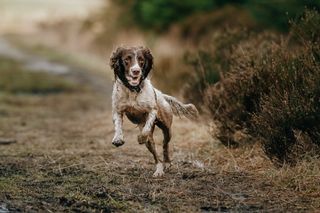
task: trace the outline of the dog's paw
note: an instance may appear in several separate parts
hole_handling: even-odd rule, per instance
[[[156,171],[155,173],[154,171],[153,177],[156,177],[154,178],[159,177],[165,176],[163,175],[165,174],[164,171]]]
[[[164,172],[164,168],[162,163],[158,163],[156,166],[156,170],[153,175],[153,177],[162,177],[165,173]]]
[[[164,168],[165,170],[169,170],[172,165],[172,163],[170,162],[165,162],[164,164]]]
[[[112,143],[113,145],[117,147],[121,146],[126,142],[120,139],[115,139],[117,140],[113,140]]]
[[[148,135],[144,134],[138,135],[138,138],[137,139],[139,144],[145,144],[146,143],[148,139]]]

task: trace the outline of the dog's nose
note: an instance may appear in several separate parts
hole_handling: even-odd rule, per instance
[[[139,75],[140,73],[140,69],[133,69],[132,72],[133,75]]]

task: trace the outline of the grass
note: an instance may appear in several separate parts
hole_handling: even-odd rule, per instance
[[[61,78],[61,77],[49,75],[45,73],[31,71],[23,67],[23,65],[11,59],[4,58],[0,58],[0,76],[1,74],[0,83],[0,92],[4,93],[23,94],[46,94],[51,93],[72,92],[77,89],[77,85],[73,83]]]
[[[94,52],[90,47],[79,47],[77,43],[69,46],[61,45],[63,43],[60,37],[57,38],[43,39],[50,35],[50,30],[54,31],[56,33],[57,29],[53,27],[48,30],[49,32],[45,32],[34,35],[26,35],[22,37],[18,35],[14,34],[4,35],[5,39],[9,41],[17,48],[32,55],[39,56],[48,60],[48,61],[66,65],[73,69],[83,71],[91,72],[103,78],[113,78],[113,74],[110,72],[106,72],[105,50],[103,50],[103,54]]]
[[[315,159],[301,162],[295,167],[276,168],[265,156],[258,145],[242,147],[238,149],[228,149],[216,141],[212,140],[203,122],[195,123],[185,120],[175,119],[173,130],[174,135],[171,145],[173,165],[163,178],[153,178],[154,167],[152,157],[145,147],[138,145],[136,138],[137,128],[125,121],[125,132],[126,144],[120,148],[114,148],[111,144],[113,128],[109,105],[99,94],[62,93],[48,96],[13,96],[2,98],[0,108],[4,112],[0,124],[0,137],[17,139],[17,143],[1,147],[0,156],[0,203],[5,203],[10,211],[75,211],[108,212],[117,211],[128,212],[137,211],[156,212],[171,211],[175,212],[188,211],[196,212],[205,211],[275,211],[314,210],[320,208],[320,201],[317,195],[319,189],[319,162]],[[160,151],[161,136],[157,131],[156,140]],[[58,107],[53,103],[59,103]]]

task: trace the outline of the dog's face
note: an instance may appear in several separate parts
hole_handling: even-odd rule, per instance
[[[121,59],[124,63],[125,71],[125,76],[128,81],[130,85],[135,86],[139,85],[140,81],[142,77],[142,72],[144,64],[145,64],[146,58],[145,58],[141,49],[138,50],[134,49],[130,48],[132,49],[128,49],[123,52]]]
[[[115,76],[119,78],[127,87],[135,87],[139,86],[142,81],[147,77],[149,73],[152,68],[153,62],[153,57],[149,49],[141,47],[129,47],[131,48],[118,47],[112,54],[110,61],[110,67],[114,70]]]

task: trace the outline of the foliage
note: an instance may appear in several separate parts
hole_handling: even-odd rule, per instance
[[[150,0],[152,1],[144,0],[139,1],[135,0],[122,0],[121,3],[130,6],[129,9],[130,14],[133,16],[135,21],[143,27],[148,28],[150,27],[159,30],[168,27],[172,23],[178,21],[187,16],[198,11],[207,11],[214,8],[216,5],[214,1],[208,0],[202,0],[196,1],[190,0],[184,1],[172,0],[174,1],[166,0]]]
[[[225,71],[230,69],[230,62],[229,57],[234,45],[240,42],[241,40],[248,39],[249,34],[245,31],[241,31],[238,29],[230,29],[223,32],[220,31],[215,33],[213,37],[212,42],[214,45],[210,52],[206,51],[207,46],[199,50],[197,54],[193,54],[189,52],[185,54],[185,62],[193,67],[195,71],[193,75],[192,81],[189,82],[185,90],[184,94],[185,98],[197,104],[200,109],[203,103],[202,95],[203,96],[203,92],[208,85],[216,83],[219,81],[221,76]]]
[[[227,52],[207,52],[213,59],[224,58],[228,61],[223,69],[208,69],[208,67],[216,67],[222,63],[217,60],[207,61],[200,59],[196,66],[204,69],[206,73],[219,72],[221,76],[220,80],[214,84],[208,82],[208,86],[204,87],[201,92],[205,94],[204,104],[209,110],[213,120],[218,120],[220,128],[220,133],[218,137],[224,144],[229,146],[242,144],[235,135],[240,131],[249,138],[254,136],[254,140],[262,141],[265,152],[270,158],[275,159],[279,162],[290,162],[294,163],[297,158],[310,151],[319,150],[320,132],[320,69],[319,24],[319,13],[312,11],[307,13],[298,24],[293,24],[290,36],[284,42],[281,36],[271,33],[261,33],[257,35],[249,35],[238,38]],[[203,73],[197,72],[200,77]],[[205,66],[201,63],[210,64]]]
[[[166,0],[118,0],[117,3],[123,7],[129,9],[125,10],[126,16],[129,14],[137,24],[146,29],[154,29],[160,31],[167,29],[172,24],[182,20],[189,16],[199,13],[205,14],[207,12],[217,10],[227,5],[235,5],[243,8],[248,11],[257,22],[263,26],[272,27],[282,30],[288,30],[288,19],[294,19],[300,17],[306,7],[320,9],[320,2],[315,0],[299,1],[301,0],[284,0],[280,1],[274,0],[268,1],[246,0],[201,0],[197,1],[191,0],[184,1],[172,0],[174,1]]]
[[[320,1],[314,0],[308,0],[304,1],[298,0],[281,0],[283,1],[275,0],[267,0],[269,1],[264,0],[260,1],[256,0],[247,0],[245,5],[248,10],[253,16],[255,20],[263,25],[268,27],[272,27],[283,31],[288,29],[289,25],[288,20],[293,19],[297,19],[303,15],[303,11],[307,8],[314,9],[320,9]]]

